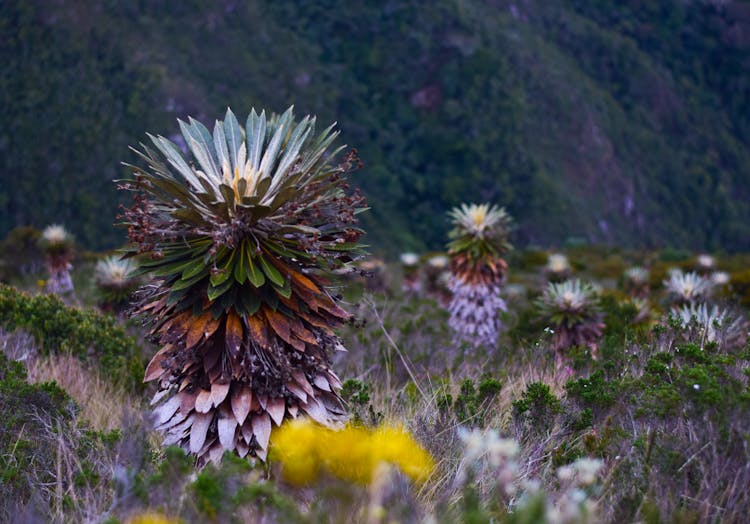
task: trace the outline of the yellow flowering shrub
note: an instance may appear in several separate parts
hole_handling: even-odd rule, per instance
[[[403,428],[385,425],[374,430],[350,425],[340,430],[334,430],[320,426],[309,420],[288,421],[274,432],[271,439],[271,458],[281,464],[284,477],[288,482],[299,486],[313,483],[323,471],[345,480],[362,484],[370,483],[379,464],[386,463],[395,465],[415,482],[425,482],[434,468],[434,462],[430,454]]]
[[[169,518],[162,514],[154,512],[147,512],[135,516],[127,520],[127,524],[180,524],[180,520]]]

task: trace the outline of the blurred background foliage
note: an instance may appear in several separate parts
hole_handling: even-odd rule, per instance
[[[448,228],[445,210],[466,200],[504,204],[519,223],[514,240],[521,244],[561,244],[579,241],[649,247],[660,246],[727,251],[750,250],[750,3],[730,1],[635,1],[618,3],[578,0],[562,2],[516,1],[405,0],[381,2],[201,1],[10,1],[0,11],[0,115],[0,238],[16,226],[65,222],[83,246],[97,250],[124,243],[124,232],[112,227],[121,199],[111,181],[126,174],[119,162],[135,160],[127,148],[144,139],[146,130],[172,136],[177,130],[175,119],[190,115],[209,123],[229,106],[242,113],[252,106],[281,111],[294,102],[298,113],[316,113],[322,123],[338,120],[344,141],[357,147],[366,167],[353,180],[364,189],[373,209],[364,219],[372,251],[383,254],[440,248]]]

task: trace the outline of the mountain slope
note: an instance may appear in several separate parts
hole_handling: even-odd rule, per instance
[[[575,237],[598,242],[737,250],[750,248],[750,128],[749,79],[750,10],[745,2],[630,2],[625,6],[579,0],[562,3],[440,0],[427,8],[415,0],[381,3],[327,1],[301,4],[294,2],[111,2],[92,7],[85,2],[11,2],[0,16],[1,55],[9,69],[0,82],[3,123],[0,133],[0,235],[15,225],[65,221],[90,248],[116,245],[124,235],[111,227],[118,199],[111,180],[123,174],[118,162],[134,160],[126,147],[143,139],[145,131],[175,134],[175,117],[216,118],[228,104],[239,110],[253,105],[280,111],[293,102],[299,112],[317,113],[323,122],[338,120],[346,142],[357,147],[366,167],[353,181],[365,190],[373,210],[365,220],[374,252],[441,247],[448,227],[444,211],[465,200],[490,201],[506,206],[517,219],[516,242],[548,244]]]

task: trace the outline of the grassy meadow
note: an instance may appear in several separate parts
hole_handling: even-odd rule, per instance
[[[180,448],[163,446],[149,404],[157,386],[141,382],[146,362],[157,351],[137,319],[128,319],[122,305],[113,307],[96,283],[95,266],[101,255],[79,251],[73,263],[74,294],[62,298],[42,292],[47,276],[40,260],[30,255],[23,266],[6,254],[4,284],[0,285],[0,413],[0,522],[369,522],[565,523],[582,522],[743,522],[750,505],[750,388],[750,348],[747,344],[748,255],[716,255],[712,261],[681,251],[640,252],[593,246],[571,246],[563,251],[570,263],[565,275],[592,283],[605,327],[595,344],[553,351],[554,324],[540,313],[539,300],[552,275],[546,251],[526,249],[509,252],[501,332],[494,347],[476,347],[456,339],[450,328],[443,266],[430,262],[437,253],[421,255],[415,264],[366,258],[330,282],[354,317],[339,333],[347,351],[336,352],[333,365],[343,384],[349,426],[336,437],[303,427],[284,437],[274,428],[268,461],[226,453],[220,463],[200,467]],[[665,287],[672,268],[701,273],[715,282],[702,300],[729,312],[725,317],[683,322],[669,312],[675,303]],[[648,266],[647,278],[636,300],[624,272],[635,265]]]

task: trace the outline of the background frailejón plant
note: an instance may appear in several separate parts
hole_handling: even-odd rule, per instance
[[[62,225],[54,224],[45,227],[39,240],[39,246],[44,253],[48,276],[45,286],[46,291],[60,295],[66,298],[74,299],[74,289],[70,272],[72,268],[72,261],[74,253],[74,238]]]
[[[118,310],[125,306],[130,296],[139,285],[139,280],[132,275],[136,270],[136,266],[132,259],[121,259],[117,256],[110,256],[98,261],[95,267],[95,282],[101,296],[101,308],[108,310]]]
[[[575,279],[559,283],[549,283],[537,303],[541,316],[550,323],[553,330],[552,346],[560,358],[566,349],[576,346],[588,347],[595,356],[599,340],[604,331],[603,314],[598,305],[595,291],[591,284]]]
[[[483,345],[494,348],[501,326],[499,311],[506,311],[506,305],[500,295],[500,290],[504,280],[507,265],[502,256],[512,248],[508,240],[510,229],[511,217],[501,208],[487,204],[464,204],[459,208],[452,209],[449,214],[454,226],[449,235],[448,251],[452,275],[448,285],[453,296],[448,307],[450,314],[449,326],[455,331],[457,341],[465,341],[476,347]]]
[[[179,124],[192,156],[188,160],[174,143],[161,136],[148,136],[157,150],[143,144],[139,156],[149,164],[146,170],[134,167],[134,179],[124,186],[135,194],[135,204],[123,214],[132,244],[130,254],[155,280],[143,290],[138,312],[152,322],[151,334],[163,345],[146,370],[145,381],[159,380],[156,414],[158,429],[166,433],[165,445],[177,444],[198,455],[200,462],[219,459],[225,450],[266,459],[272,424],[280,425],[285,418],[306,415],[325,426],[337,423],[344,415],[337,392],[341,383],[329,366],[332,351],[343,348],[333,330],[351,317],[327,290],[323,273],[355,258],[362,231],[356,227],[356,214],[364,208],[364,199],[357,193],[347,194],[346,175],[358,164],[353,152],[336,165],[332,160],[343,148],[329,149],[337,135],[332,126],[316,134],[314,116],[296,122],[291,108],[278,117],[251,111],[243,128],[230,109],[211,131],[194,119]]]
[[[675,269],[670,272],[669,278],[663,281],[663,284],[669,300],[676,305],[690,305],[705,302],[711,295],[714,285],[710,278],[705,277],[694,272],[683,273],[681,270]]]

